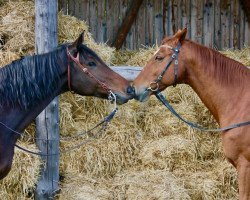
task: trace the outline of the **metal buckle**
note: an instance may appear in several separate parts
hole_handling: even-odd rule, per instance
[[[153,92],[157,91],[159,89],[159,85],[158,82],[155,81],[150,83],[148,88],[147,89],[147,90],[151,90]],[[154,87],[155,85],[155,89],[153,89]]]
[[[110,89],[109,91],[108,100],[112,103],[114,103],[115,104],[114,107],[116,108],[116,96]]]

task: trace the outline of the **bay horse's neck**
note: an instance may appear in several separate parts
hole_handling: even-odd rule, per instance
[[[245,104],[249,103],[250,99],[249,92],[248,92],[250,84],[250,71],[245,66],[238,62],[226,57],[219,53],[211,49],[202,46],[190,41],[185,41],[183,45],[182,53],[182,57],[179,58],[185,68],[187,75],[184,82],[190,85],[198,95],[219,123],[221,125],[227,125],[234,117],[239,111],[235,107],[240,104]],[[226,118],[228,121],[225,121]]]
[[[1,71],[2,84],[0,90],[9,84],[15,89],[6,94],[1,90],[3,99],[0,103],[9,101],[12,103],[6,104],[2,104],[0,107],[0,113],[9,113],[5,115],[0,115],[0,121],[13,129],[17,131],[22,131],[55,97],[64,92],[67,91],[67,54],[60,49],[47,54],[24,58],[23,60],[16,61]],[[8,83],[8,77],[19,77],[14,80],[10,80]],[[13,99],[9,99],[11,95]]]

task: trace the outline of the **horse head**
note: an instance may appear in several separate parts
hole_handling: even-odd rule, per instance
[[[146,101],[149,97],[151,95],[163,90],[170,85],[174,85],[181,82],[185,72],[184,64],[183,64],[180,52],[181,46],[185,38],[187,31],[186,27],[182,30],[180,30],[173,36],[164,38],[159,48],[140,73],[134,81],[133,85],[136,91],[135,98],[140,101]]]
[[[94,96],[102,98],[108,98],[113,95],[116,99],[118,104],[122,104],[133,98],[134,94],[134,89],[131,87],[129,82],[124,78],[109,68],[96,53],[89,48],[83,44],[84,37],[84,33],[82,33],[77,40],[68,46],[67,51],[69,63],[68,68],[68,88],[78,94],[86,96]]]

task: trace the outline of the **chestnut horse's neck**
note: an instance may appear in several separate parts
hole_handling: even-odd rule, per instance
[[[186,40],[183,44],[180,57],[180,65],[184,66],[187,75],[185,78],[184,82],[190,85],[195,91],[217,120],[222,125],[227,125],[236,113],[241,109],[247,109],[243,106],[249,105],[250,97],[249,89],[250,83],[250,70],[240,63],[224,56],[221,54],[211,49],[202,46],[191,41]],[[233,116],[228,116],[230,112]],[[227,116],[227,119],[224,117]]]

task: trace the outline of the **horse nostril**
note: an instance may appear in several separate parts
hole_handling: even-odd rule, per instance
[[[127,94],[131,95],[135,93],[135,88],[131,86],[128,86],[127,90]]]

